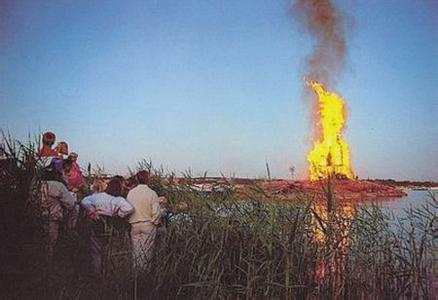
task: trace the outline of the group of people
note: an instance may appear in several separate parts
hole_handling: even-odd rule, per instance
[[[64,142],[59,143],[56,147],[52,149],[56,138],[53,132],[45,132],[42,138],[43,145],[38,154],[40,160],[45,163],[41,179],[41,207],[45,222],[44,232],[47,238],[47,255],[50,262],[53,257],[55,246],[61,233],[75,230],[85,223],[90,224],[90,233],[87,238],[90,256],[93,268],[96,273],[100,273],[102,269],[102,261],[108,241],[103,228],[108,220],[126,220],[130,227],[130,234],[134,266],[139,271],[146,269],[152,257],[154,246],[157,236],[157,232],[164,232],[168,217],[167,202],[166,197],[159,197],[156,192],[149,187],[150,173],[145,170],[139,171],[130,181],[128,185],[122,176],[115,176],[107,182],[97,179],[93,182],[89,191],[77,161],[78,155],[72,152],[68,153],[68,145]]]

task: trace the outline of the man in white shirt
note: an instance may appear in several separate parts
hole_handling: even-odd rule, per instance
[[[90,238],[90,253],[95,274],[100,274],[102,270],[102,263],[106,248],[108,244],[108,239],[105,232],[100,232],[103,224],[101,219],[116,217],[123,218],[134,212],[134,207],[121,196],[122,190],[122,184],[119,178],[113,178],[108,183],[104,192],[96,193],[93,194],[84,198],[81,202],[82,207],[86,210],[89,217],[94,220],[93,223],[93,229]]]
[[[89,213],[105,216],[111,217],[116,216],[122,218],[126,217],[134,211],[133,207],[121,196],[114,196],[106,192],[99,192],[86,197],[81,201],[81,205],[86,208]]]
[[[155,191],[148,187],[148,185],[150,175],[148,171],[143,170],[136,174],[138,185],[129,191],[127,198],[128,202],[135,208],[134,213],[130,216],[129,221],[131,225],[131,236],[133,252],[134,265],[137,271],[145,270],[152,257],[154,244],[161,214],[160,199]]]

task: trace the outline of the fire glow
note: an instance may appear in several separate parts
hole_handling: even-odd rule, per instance
[[[318,180],[332,175],[350,179],[354,177],[350,164],[350,157],[349,144],[341,137],[345,127],[346,116],[344,100],[335,93],[327,91],[325,87],[320,83],[316,81],[308,81],[307,84],[316,94],[317,98],[317,111],[316,136],[313,140],[314,148],[307,154],[307,158],[309,165],[309,174],[310,180]]]

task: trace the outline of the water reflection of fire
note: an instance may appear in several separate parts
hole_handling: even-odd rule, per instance
[[[337,230],[341,238],[346,238],[348,237],[350,222],[354,215],[355,211],[355,207],[349,202],[344,203],[333,212],[329,214],[326,203],[319,202],[315,202],[312,207],[313,212],[313,216],[314,232],[315,236],[318,240],[323,241],[326,234],[328,234],[328,225],[337,226],[333,229]]]
[[[326,283],[335,288],[341,286],[343,279],[342,275],[345,270],[346,264],[346,259],[349,246],[349,235],[351,226],[351,222],[355,213],[355,207],[350,203],[345,203],[341,206],[330,213],[325,202],[315,202],[312,207],[313,215],[312,220],[315,240],[319,244],[322,251],[318,252],[317,263],[317,267],[314,276],[315,281],[321,284]]]

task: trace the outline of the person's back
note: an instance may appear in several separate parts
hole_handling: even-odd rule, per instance
[[[135,210],[129,221],[131,224],[131,238],[133,250],[133,256],[135,268],[138,271],[146,269],[152,258],[153,249],[156,237],[157,229],[160,219],[160,208],[158,195],[151,189],[147,185],[150,176],[148,171],[143,170],[137,173],[135,177],[138,183],[136,187],[130,190],[127,196],[127,200],[131,203]]]
[[[121,198],[122,185],[119,179],[114,178],[109,181],[104,192],[95,193],[82,199],[81,204],[86,211],[89,219],[93,221],[91,234],[90,235],[90,252],[95,273],[100,274],[102,267],[102,260],[108,243],[108,239],[105,233],[105,225],[102,229],[102,219],[111,220],[115,220],[120,219],[112,217],[116,217],[124,218],[133,212],[134,208],[122,196]]]
[[[41,208],[45,235],[47,239],[46,250],[47,258],[51,261],[56,243],[58,239],[59,231],[61,223],[62,221],[66,224],[68,229],[72,229],[75,224],[76,218],[74,207],[75,209],[75,199],[69,192],[64,184],[51,178],[43,178],[41,185]],[[67,216],[63,215],[67,212]]]
[[[113,196],[105,192],[99,192],[86,197],[81,201],[82,206],[89,210],[91,210],[96,213],[100,215],[109,216],[117,216],[123,218],[133,212],[133,208],[123,197],[119,196]]]
[[[42,200],[41,202],[43,215],[47,217],[51,221],[61,221],[63,218],[63,206],[69,210],[73,210],[75,203],[75,199],[69,192],[63,183],[53,180],[44,180],[41,184],[41,194]]]
[[[159,198],[155,191],[151,189],[145,184],[139,184],[134,188],[129,191],[127,198],[128,202],[135,208],[134,213],[130,216],[129,221],[132,224],[142,222],[149,222],[154,224],[158,224],[160,216]]]

